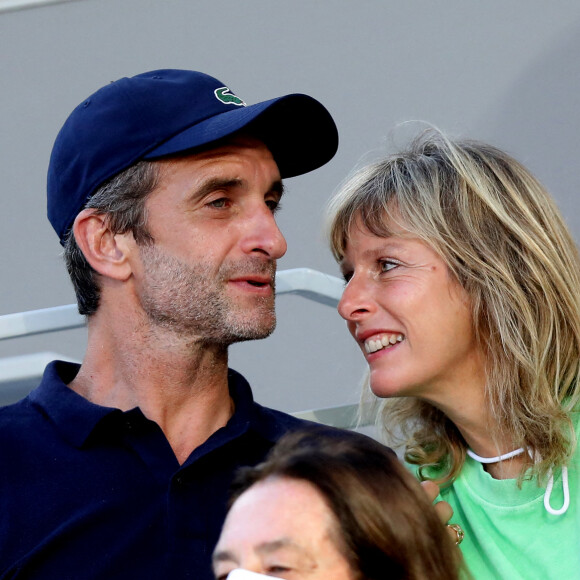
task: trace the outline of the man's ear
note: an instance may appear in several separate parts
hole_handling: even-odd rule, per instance
[[[131,233],[123,234],[115,234],[109,229],[107,215],[99,214],[93,209],[84,209],[78,214],[73,225],[73,231],[77,244],[88,262],[95,271],[101,275],[121,281],[128,279],[131,274],[130,260],[128,258],[131,246],[135,244]]]

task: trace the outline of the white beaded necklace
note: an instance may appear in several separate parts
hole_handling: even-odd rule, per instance
[[[547,512],[554,515],[563,515],[568,509],[570,501],[568,479],[568,471],[566,466],[562,466],[562,480],[564,500],[562,507],[558,509],[551,508],[550,501],[554,483],[554,479],[552,470],[550,467],[548,482],[544,496],[544,506]],[[485,458],[478,455],[470,449],[467,449],[467,454],[473,459],[482,464],[490,464],[497,463],[524,453],[524,448],[520,448],[513,451],[494,457]]]

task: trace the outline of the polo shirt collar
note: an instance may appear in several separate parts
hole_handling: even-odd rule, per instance
[[[67,386],[74,378],[78,372],[80,365],[61,361],[52,361],[45,369],[42,380],[39,386],[29,394],[29,401],[50,419],[66,440],[78,449],[84,444],[95,428],[104,418],[115,413],[122,413],[117,409],[96,405],[75,392]]]
[[[38,408],[56,427],[68,442],[79,449],[103,421],[113,419],[116,415],[120,419],[127,414],[118,409],[101,406],[90,402],[67,386],[74,379],[81,365],[60,361],[53,361],[46,367],[40,385],[29,394],[28,398],[32,405]],[[273,443],[279,438],[283,429],[273,412],[255,403],[250,386],[243,376],[232,369],[228,369],[228,379],[229,389],[235,405],[235,412],[225,427],[215,433],[191,455],[190,460],[197,458],[250,430],[262,438]],[[139,409],[134,409],[126,413],[143,415]]]

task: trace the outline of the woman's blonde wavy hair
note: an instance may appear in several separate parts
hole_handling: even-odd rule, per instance
[[[497,427],[496,437],[509,432],[515,442],[521,441],[535,459],[522,468],[520,479],[537,475],[543,480],[550,468],[567,464],[576,444],[570,417],[580,398],[580,264],[577,248],[551,196],[524,166],[499,149],[481,142],[452,140],[433,128],[415,137],[408,149],[357,171],[331,200],[329,210],[329,234],[332,251],[338,262],[343,258],[354,221],[359,218],[364,226],[378,237],[390,235],[385,217],[396,212],[407,229],[435,250],[470,296],[476,337],[486,357],[487,371],[486,398]],[[465,462],[466,444],[455,425],[437,408],[414,397],[377,400],[377,404],[378,420],[389,434],[398,433],[405,444],[405,460],[420,466],[420,473],[425,476],[435,466],[439,483],[451,482]]]

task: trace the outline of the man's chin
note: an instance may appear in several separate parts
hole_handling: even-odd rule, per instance
[[[275,329],[276,325],[276,318],[274,314],[266,320],[256,317],[246,320],[238,320],[233,324],[229,326],[231,333],[231,343],[263,339],[269,337]]]

